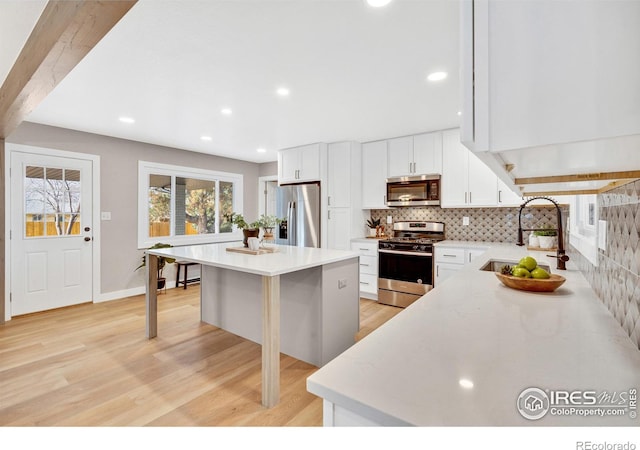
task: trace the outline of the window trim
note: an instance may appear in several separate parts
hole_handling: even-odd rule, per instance
[[[159,242],[170,244],[174,246],[235,241],[242,240],[242,232],[234,227],[234,232],[221,234],[219,232],[214,234],[150,237],[148,229],[149,212],[148,199],[149,178],[150,174],[172,176],[172,187],[171,214],[172,221],[171,234],[175,232],[174,216],[175,196],[175,177],[194,178],[210,181],[217,181],[232,182],[234,186],[233,203],[233,211],[242,214],[243,210],[243,198],[244,176],[240,174],[218,171],[165,164],[139,160],[138,168],[138,249],[146,249]],[[220,225],[218,221],[216,228]]]
[[[570,244],[596,267],[598,266],[598,231],[597,227],[598,221],[598,200],[597,195],[593,194],[587,195],[577,195],[572,197],[570,204],[570,210],[569,217],[570,225],[569,230]],[[589,212],[589,204],[594,204],[594,225],[588,224]]]

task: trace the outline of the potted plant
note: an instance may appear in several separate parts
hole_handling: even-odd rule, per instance
[[[263,239],[268,240],[274,240],[273,229],[281,223],[283,219],[278,218],[275,216],[262,214],[258,220],[259,225],[264,231]]]
[[[372,237],[378,236],[380,232],[379,230],[381,226],[381,220],[379,219],[373,219],[371,218],[366,221],[366,223],[369,228],[369,235]]]
[[[233,213],[225,215],[225,219],[243,231],[243,245],[248,248],[248,237],[258,237],[260,230],[260,222],[258,221],[247,223],[242,214],[240,214],[233,212]]]
[[[548,224],[541,227],[544,229],[540,230],[534,231],[534,235],[538,237],[539,244],[541,248],[548,249],[552,249],[555,245],[555,241],[557,234],[557,230]]]
[[[158,256],[158,275],[157,273],[158,284],[157,289],[163,289],[166,285],[166,278],[162,277],[163,269],[167,263],[171,264],[175,262],[175,258],[166,257]],[[169,244],[157,243],[152,246],[148,248],[151,249],[170,248],[173,246]],[[146,256],[144,253],[142,256],[142,262],[135,270],[139,269],[146,266]]]

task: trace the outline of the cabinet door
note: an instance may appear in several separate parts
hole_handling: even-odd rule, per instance
[[[298,181],[302,182],[305,181],[316,181],[320,180],[320,144],[313,144],[300,147],[296,149],[299,153],[299,166]]]
[[[389,177],[394,177],[414,174],[413,168],[413,136],[390,139],[388,141],[388,173]]]
[[[462,207],[467,206],[468,170],[468,158],[469,150],[460,143],[459,130],[447,130],[443,132],[443,143],[442,160],[443,166],[441,184],[441,207]]]
[[[520,206],[524,201],[522,197],[513,192],[501,179],[498,179],[498,205],[501,206],[512,206],[510,207]]]
[[[328,145],[327,152],[327,158],[328,162],[327,169],[327,193],[328,197],[327,202],[329,207],[349,207],[351,204],[351,169],[350,165],[351,157],[351,144],[348,142],[341,142]]]
[[[299,166],[299,157],[300,155],[297,149],[288,149],[286,150],[282,150],[278,152],[278,181],[280,184],[288,182],[296,182]]]
[[[362,144],[362,208],[367,209],[378,209],[385,208],[387,168],[387,141],[376,141]]]
[[[487,251],[484,249],[466,249],[466,259],[465,264],[469,263],[478,256],[479,256],[485,253]]]
[[[490,168],[473,153],[465,148],[468,155],[468,204],[472,206],[497,206],[497,177]]]
[[[453,275],[457,272],[463,268],[463,266],[457,264],[437,263],[435,266],[436,270],[435,271],[435,282],[434,286],[438,286],[446,279]]]
[[[415,173],[419,175],[426,174],[442,174],[442,132],[436,132],[434,133],[429,133],[413,136],[413,157]]]
[[[327,248],[343,250],[349,250],[351,242],[350,239],[350,208],[329,208],[328,211],[327,236]]]

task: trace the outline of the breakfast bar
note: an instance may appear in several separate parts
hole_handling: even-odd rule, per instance
[[[287,246],[271,246],[272,252],[261,254],[246,254],[227,250],[242,247],[242,242],[231,242],[147,250],[146,279],[146,336],[152,338],[158,335],[157,312],[157,280],[158,257],[168,257],[201,264],[201,320],[258,343],[262,344],[262,404],[268,408],[279,402],[279,351],[317,366],[322,366],[353,345],[359,326],[359,301],[358,254],[347,251]]]

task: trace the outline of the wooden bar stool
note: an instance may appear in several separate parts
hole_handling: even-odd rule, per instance
[[[187,283],[199,282],[201,278],[188,279],[188,266],[199,265],[199,264],[195,262],[183,261],[176,261],[177,270],[176,283],[176,288],[179,287],[179,284],[183,284],[185,289],[187,289]],[[184,268],[184,274],[182,282],[180,279],[180,273],[183,266]]]

